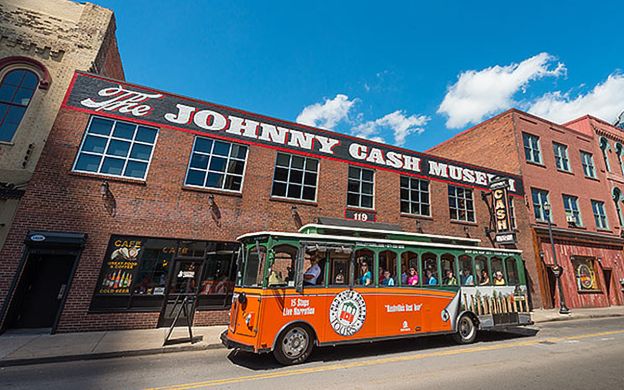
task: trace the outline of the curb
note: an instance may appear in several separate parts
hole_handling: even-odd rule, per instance
[[[0,360],[0,368],[7,367],[29,365],[52,363],[102,359],[124,357],[140,356],[158,354],[194,351],[200,351],[226,348],[220,342],[213,344],[187,345],[175,347],[166,347],[136,350],[119,351],[83,354],[71,355],[64,355],[35,358],[10,359]]]
[[[560,317],[555,317],[538,320],[532,320],[536,324],[543,323],[564,321],[575,320],[589,319],[608,318],[623,317],[624,313],[613,313],[609,314],[608,312],[604,314],[592,314],[579,316],[575,317],[571,315],[560,315]]]

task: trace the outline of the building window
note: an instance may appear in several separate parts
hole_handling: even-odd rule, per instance
[[[277,157],[274,174],[272,192],[272,196],[301,200],[311,201],[315,201],[318,175],[318,160],[299,156],[282,153],[277,153]]]
[[[350,166],[349,165],[348,179],[347,206],[366,208],[373,208],[374,200],[374,170]]]
[[[616,153],[620,167],[621,172],[624,176],[624,162],[622,158],[622,154],[624,153],[624,149],[623,145],[618,142],[617,144],[616,142],[615,149]]]
[[[152,155],[158,132],[158,129],[125,122],[97,117],[92,117],[83,140],[76,160],[73,169],[75,171],[130,178],[145,179]]]
[[[475,217],[473,197],[473,191],[470,189],[448,185],[448,196],[450,212],[450,218],[453,220],[471,222],[475,222]]]
[[[549,218],[552,222],[552,210],[548,213],[545,211],[544,206],[548,201],[548,192],[546,191],[536,189],[532,189],[532,197],[534,210],[534,214],[537,221],[547,222]]]
[[[611,169],[608,157],[608,152],[610,148],[610,146],[608,140],[604,137],[600,137],[600,147],[602,151],[604,161],[607,172],[611,172]]]
[[[592,200],[591,203],[597,229],[609,229],[607,217],[605,210],[605,203],[601,201]]]
[[[572,220],[571,224],[572,223],[577,226],[582,226],[582,220],[580,212],[578,205],[578,198],[573,196],[563,195],[563,199],[564,209],[566,214],[566,218],[570,224],[570,220]]]
[[[8,72],[3,78],[0,84],[0,141],[11,142],[37,87],[39,79],[34,72],[24,69],[16,69]]]
[[[596,275],[594,258],[576,256],[572,256],[571,258],[574,269],[577,286],[578,291],[600,291]]]
[[[594,165],[593,155],[589,153],[585,152],[580,152],[581,156],[581,160],[584,174],[587,177],[592,178],[596,178],[595,163]]]
[[[194,143],[185,183],[186,185],[220,189],[240,192],[242,185],[248,149],[247,146],[200,137],[196,137]]]
[[[429,181],[402,176],[400,177],[400,202],[401,212],[411,214],[425,216],[430,216],[430,206]]]
[[[566,145],[555,143],[553,143],[553,147],[556,165],[557,169],[564,171],[569,172],[571,171],[569,161],[568,153],[568,149]]]
[[[535,163],[540,164],[542,163],[540,146],[539,141],[539,137],[525,133],[523,133],[523,140],[525,152],[525,157],[527,161]]]

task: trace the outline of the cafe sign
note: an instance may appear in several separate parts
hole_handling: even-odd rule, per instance
[[[492,179],[502,175],[507,179],[509,194],[524,195],[522,183],[519,177],[438,157],[325,130],[263,116],[223,106],[179,96],[89,74],[77,72],[63,104],[65,108],[137,122],[241,143],[252,144],[318,157],[344,161],[357,165],[399,172],[404,174],[479,188],[487,189]]]

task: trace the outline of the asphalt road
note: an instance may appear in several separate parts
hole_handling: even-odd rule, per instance
[[[269,355],[258,355],[221,350],[164,354],[148,356],[0,368],[0,389],[142,389],[146,388],[183,389],[221,388],[262,390],[293,389],[434,389],[451,388],[484,389],[494,388],[515,389],[624,389],[624,318],[606,319],[582,320],[543,324],[538,331],[525,335],[493,334],[482,335],[477,343],[469,346],[456,346],[447,336],[352,346],[318,349],[307,364],[288,367],[279,367]]]

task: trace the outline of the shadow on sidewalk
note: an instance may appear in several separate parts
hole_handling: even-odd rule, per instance
[[[400,353],[425,351],[438,348],[453,348],[458,346],[449,336],[429,336],[417,338],[338,346],[334,347],[317,347],[313,352],[307,363],[320,362],[333,363],[345,360],[367,357],[378,357]],[[234,364],[257,371],[277,369],[284,367],[275,360],[271,354],[257,354],[241,351],[232,351],[227,358]],[[535,336],[539,330],[534,328],[514,327],[505,332],[480,332],[476,343],[488,343]]]

